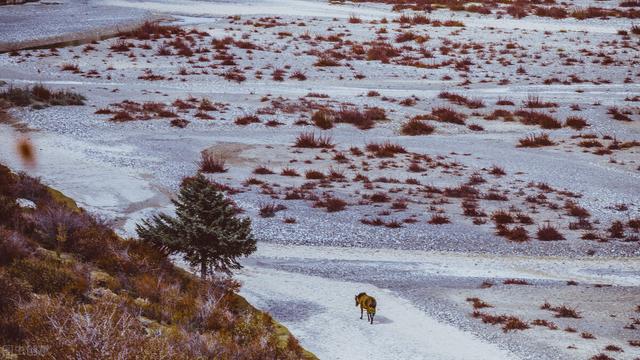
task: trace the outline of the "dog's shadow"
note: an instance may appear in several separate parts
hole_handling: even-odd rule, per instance
[[[390,319],[383,316],[376,315],[374,318],[373,325],[380,324],[389,324],[394,322],[394,321]]]

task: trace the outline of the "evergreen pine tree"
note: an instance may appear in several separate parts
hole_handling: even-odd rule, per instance
[[[182,182],[177,199],[172,201],[175,206],[176,217],[165,214],[156,215],[136,226],[137,233],[142,240],[153,244],[168,254],[182,254],[192,267],[200,267],[200,274],[203,279],[213,271],[220,271],[230,274],[232,270],[242,268],[236,259],[241,256],[247,256],[256,250],[256,242],[251,233],[251,221],[247,218],[241,219],[237,217],[237,209],[231,200],[227,199],[214,185],[201,174],[186,179]]]

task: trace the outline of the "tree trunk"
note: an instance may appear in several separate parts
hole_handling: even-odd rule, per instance
[[[203,260],[205,259],[201,259],[201,271],[200,269],[201,274],[201,278],[204,280],[206,279],[207,271],[206,261]]]

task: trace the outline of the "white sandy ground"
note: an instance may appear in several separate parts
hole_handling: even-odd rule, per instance
[[[348,261],[392,263],[396,266],[428,275],[487,278],[515,278],[560,281],[574,280],[582,283],[593,284],[604,283],[619,286],[640,286],[640,258],[598,257],[570,258],[560,257],[500,256],[488,254],[480,254],[390,249],[366,249],[314,246],[281,245],[262,243],[254,256],[258,258],[280,259]]]
[[[302,302],[304,306],[311,306],[316,310],[301,321],[293,319],[284,324],[296,335],[304,339],[316,339],[311,341],[302,341],[303,345],[322,359],[349,360],[367,359],[386,360],[399,359],[408,360],[431,359],[435,360],[454,359],[517,359],[518,357],[487,342],[449,325],[443,324],[430,317],[407,301],[399,298],[392,293],[367,284],[337,281],[316,277],[263,268],[249,267],[238,277],[244,284],[241,293],[253,304],[264,307],[267,301],[275,299],[285,299],[292,302]],[[359,321],[359,310],[354,305],[355,289],[375,294],[379,305],[378,312],[373,325],[367,323],[365,318]],[[295,317],[296,307],[292,306],[292,317]]]
[[[606,283],[615,286],[638,286],[640,282],[640,259],[598,258],[582,258],[572,259],[547,257],[503,256],[396,250],[357,249],[310,246],[286,246],[261,243],[256,253],[247,261],[248,265],[238,278],[243,282],[242,295],[258,306],[273,311],[275,316],[301,338],[301,343],[323,359],[509,359],[518,357],[457,328],[438,322],[395,293],[369,284],[329,279],[277,270],[277,263],[308,263],[307,269],[315,268],[309,263],[320,261],[343,264],[348,267],[355,263],[367,268],[374,267],[383,272],[386,267],[414,276],[430,276],[472,278],[517,278],[556,281],[576,280],[582,284]],[[376,296],[379,306],[374,327],[358,320],[358,311],[352,306],[352,299],[357,291],[365,291]]]

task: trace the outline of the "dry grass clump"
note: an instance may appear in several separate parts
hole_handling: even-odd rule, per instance
[[[125,37],[134,38],[138,40],[148,40],[162,38],[169,38],[175,35],[179,35],[184,34],[184,30],[177,26],[173,26],[161,25],[157,22],[146,21],[139,27],[127,32],[121,33],[120,35]]]
[[[334,67],[341,66],[339,62],[327,56],[321,56],[314,64],[314,66],[319,67]]]
[[[260,123],[260,119],[257,116],[253,115],[249,115],[245,116],[239,117],[234,120],[234,124],[244,126],[253,123]]]
[[[491,219],[497,224],[509,224],[514,222],[514,219],[510,212],[503,210],[495,210],[491,215]]]
[[[519,117],[520,121],[521,122],[526,125],[537,125],[544,129],[558,129],[562,127],[562,124],[556,119],[549,115],[545,113],[535,111],[523,110],[518,110],[513,114]]]
[[[85,97],[79,94],[66,90],[51,90],[40,84],[23,88],[11,86],[4,90],[0,91],[0,99],[5,100],[12,106],[16,106],[20,107],[27,106],[32,106],[36,108],[40,108],[46,106],[71,106],[84,105]]]
[[[317,201],[314,205],[314,207],[324,208],[329,212],[338,212],[343,210],[347,207],[347,202],[341,199],[334,197],[326,197],[323,199]]]
[[[264,166],[261,165],[261,166],[256,167],[253,172],[253,174],[260,175],[267,175],[274,174],[274,172],[270,169],[268,167]]]
[[[625,233],[624,229],[625,227],[623,222],[619,220],[616,220],[612,222],[610,226],[607,230],[609,232],[609,236],[612,238],[621,239],[625,238]]]
[[[450,223],[450,222],[449,218],[443,215],[434,214],[429,220],[428,223],[434,225],[438,225]]]
[[[496,234],[504,237],[511,241],[518,242],[525,242],[530,240],[530,236],[525,228],[521,226],[515,226],[511,228],[505,225],[500,224],[496,226]]]
[[[520,139],[519,140],[518,147],[531,147],[535,148],[539,147],[552,146],[556,144],[550,139],[548,134],[544,133],[539,134],[532,134]]]
[[[367,51],[366,55],[368,61],[380,61],[384,63],[389,63],[390,59],[399,56],[401,53],[401,51],[397,49],[390,44],[385,42],[377,42],[372,45]]]
[[[204,173],[222,173],[228,170],[225,166],[225,160],[222,158],[214,155],[204,150],[201,154],[201,158],[199,164],[199,170]]]
[[[580,206],[575,202],[571,200],[567,200],[565,203],[564,207],[567,212],[568,215],[581,218],[585,218],[590,216],[590,215],[589,211],[584,208]]]
[[[311,180],[322,180],[326,178],[326,175],[323,173],[319,171],[315,170],[309,170],[305,172],[305,178]]]
[[[313,133],[309,132],[306,132],[299,134],[297,138],[294,146],[301,148],[331,148],[334,146],[331,137],[327,136],[317,136]]]
[[[406,150],[402,145],[392,143],[388,141],[383,143],[370,143],[366,145],[366,151],[373,152],[376,157],[384,158],[385,157],[394,157],[395,154],[403,154],[408,152]]]
[[[384,109],[377,107],[369,108],[362,112],[356,109],[344,107],[335,113],[334,120],[337,123],[346,123],[351,124],[363,130],[370,129],[375,125],[375,121],[386,120],[386,113]]]
[[[390,198],[386,193],[382,192],[377,192],[369,196],[369,200],[375,203],[385,203],[390,201]]]
[[[596,355],[595,355],[590,358],[589,360],[615,360],[615,359],[605,354],[601,353]]]
[[[333,128],[333,120],[330,114],[326,111],[322,110],[319,110],[314,113],[313,114],[311,118],[312,122],[319,128],[325,130]]]
[[[585,119],[580,117],[575,116],[571,116],[566,118],[564,126],[566,127],[570,127],[577,130],[580,130],[586,127],[590,126]]]
[[[434,127],[418,119],[411,119],[403,124],[400,131],[403,135],[415,136],[422,135],[429,135],[434,131]]]
[[[298,172],[294,169],[292,168],[283,168],[281,171],[280,175],[284,176],[295,177],[300,176]]]
[[[609,344],[611,345],[607,345],[604,349],[607,351],[618,352],[623,352],[623,349],[620,347],[615,345]]]
[[[526,280],[520,279],[507,279],[503,281],[503,284],[508,285],[530,285]]]
[[[503,332],[507,332],[517,330],[525,330],[529,328],[527,324],[518,318],[514,316],[502,315],[493,315],[481,312],[476,310],[472,313],[472,317],[481,319],[483,323],[494,325],[502,325]]]
[[[457,112],[450,108],[439,107],[437,108],[433,108],[431,114],[435,120],[442,122],[464,125],[465,123],[466,115],[462,113]]]
[[[558,231],[556,227],[555,227],[549,223],[538,228],[536,235],[538,240],[543,241],[550,241],[565,240],[564,236]]]
[[[525,107],[530,108],[547,108],[556,107],[559,105],[556,103],[543,101],[537,96],[530,95],[527,99],[524,104]]]
[[[607,111],[608,114],[611,115],[614,120],[629,122],[633,121],[632,120],[624,111],[617,107],[610,107]]]
[[[261,204],[259,209],[259,213],[261,217],[266,218],[270,217],[274,217],[277,212],[287,209],[285,208],[287,207],[281,204],[268,203],[266,204]]]
[[[443,194],[446,196],[456,198],[476,198],[480,192],[479,190],[467,184],[465,184],[455,187],[448,187],[443,190]]]
[[[581,318],[581,317],[575,308],[571,308],[564,305],[554,307],[550,306],[547,302],[540,307],[543,309],[551,311],[555,313],[554,317],[561,318],[573,318],[577,319]]]
[[[506,172],[503,167],[501,167],[497,165],[494,165],[487,171],[491,174],[495,176],[502,176],[506,175]]]
[[[487,303],[476,297],[472,297],[466,299],[467,302],[471,302],[474,309],[487,308],[492,308],[493,306]]]
[[[415,41],[416,43],[421,44],[429,40],[429,36],[415,34],[414,32],[410,31],[404,31],[396,36],[395,41],[398,43],[402,43],[411,41]]]
[[[357,24],[362,23],[362,20],[358,17],[354,16],[356,15],[351,15],[348,20],[349,23],[353,24]]]
[[[555,323],[542,319],[536,319],[532,321],[531,324],[535,326],[543,326],[548,328],[551,330],[556,330],[559,328],[558,327]]]
[[[447,92],[442,92],[437,96],[442,99],[446,99],[454,104],[466,106],[471,109],[475,109],[482,108],[485,106],[481,99],[469,99],[461,95],[453,93]]]

